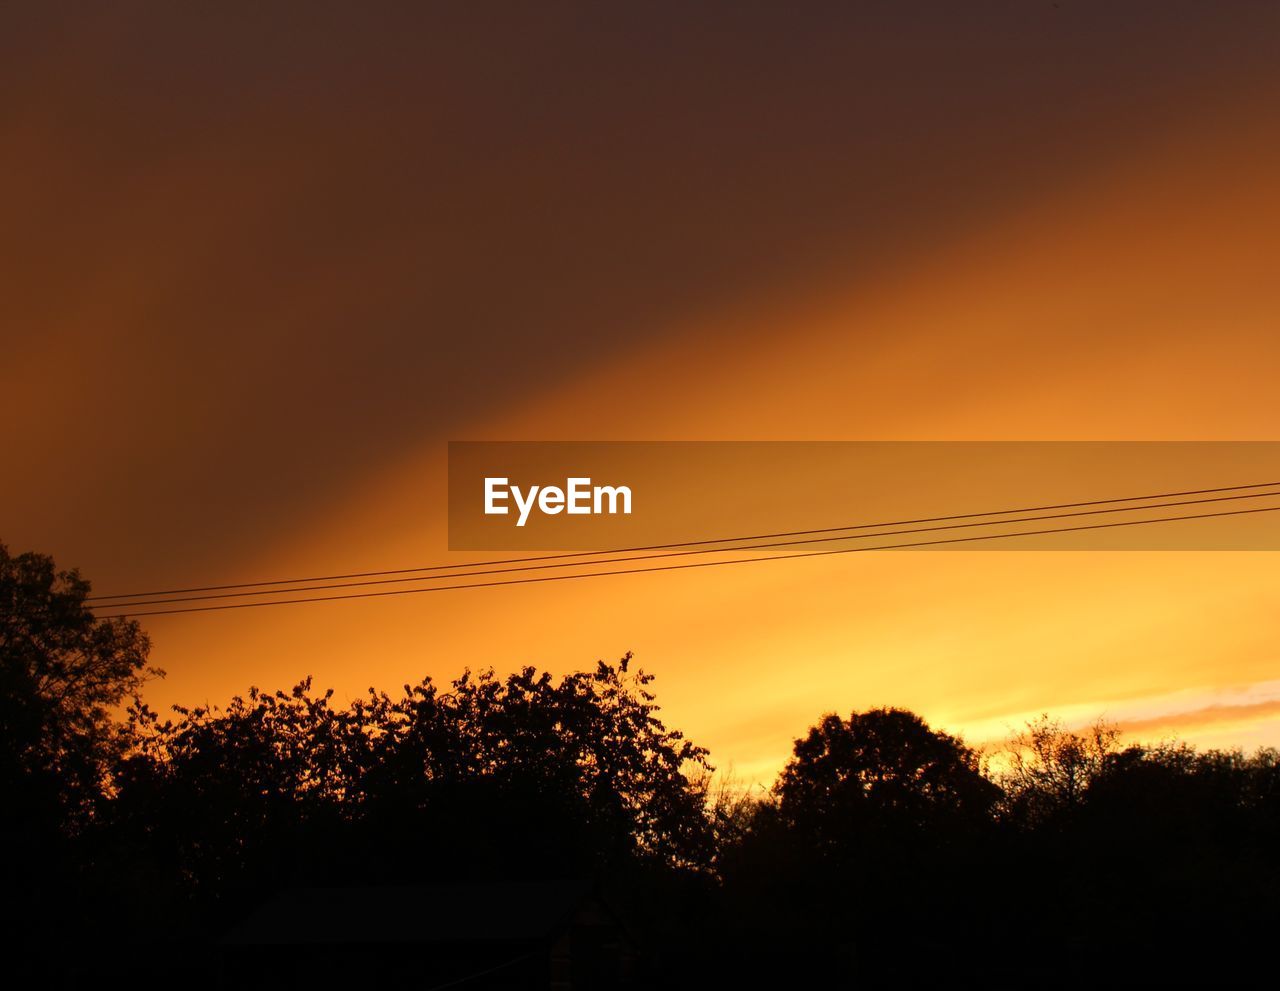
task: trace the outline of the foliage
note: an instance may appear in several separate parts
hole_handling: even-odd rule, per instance
[[[1001,810],[1007,821],[1027,827],[1044,826],[1070,815],[1084,803],[1090,786],[1120,749],[1118,729],[1100,721],[1084,731],[1071,731],[1044,713],[1011,738],[997,756],[1004,768],[996,775],[1004,795]]]
[[[931,729],[919,716],[902,709],[882,708],[853,714],[846,720],[828,714],[795,745],[794,754],[775,787],[783,822],[806,833],[812,841],[824,846],[842,843],[842,836],[852,832],[892,843],[908,836],[930,835],[940,838],[957,831],[963,832],[984,820],[998,792],[981,774],[977,754],[952,735]]]
[[[146,679],[161,672],[146,665],[150,643],[138,623],[125,619],[96,619],[86,600],[91,586],[74,571],[57,571],[51,557],[30,552],[14,556],[0,543],[0,787],[8,797],[6,826],[13,829],[51,821],[61,831],[73,832],[85,826],[103,796],[108,774],[121,745],[114,716],[120,705],[138,692]]]
[[[640,861],[670,868],[704,868],[710,859],[710,834],[695,770],[706,768],[706,752],[661,723],[647,673],[628,672],[629,656],[557,679],[528,667],[501,680],[492,671],[462,674],[443,692],[428,678],[395,696],[373,690],[344,709],[332,706],[332,692],[314,696],[309,680],[274,695],[253,690],[224,709],[178,709],[178,720],[163,720],[143,705],[131,710],[133,749],[121,763],[116,823],[147,834],[150,849],[170,858],[166,868],[192,884],[210,888],[304,879],[310,865],[327,863],[340,873],[395,881],[489,874],[575,876]]]
[[[305,679],[286,692],[252,689],[221,707],[179,707],[163,718],[136,697],[147,676],[148,640],[136,623],[93,617],[86,582],[36,553],[12,557],[0,546],[0,837],[10,852],[0,882],[0,920],[12,934],[77,925],[81,934],[161,932],[183,940],[213,937],[271,892],[290,886],[588,877],[619,891],[666,954],[668,972],[704,985],[739,958],[742,979],[795,985],[858,967],[872,978],[951,979],[958,971],[989,978],[991,927],[998,927],[1000,973],[1011,978],[1051,959],[1064,983],[1127,960],[1133,977],[1159,972],[1151,948],[1164,948],[1179,977],[1197,962],[1214,974],[1228,945],[1240,960],[1271,937],[1280,858],[1280,753],[1198,750],[1184,744],[1124,745],[1115,726],[1069,729],[1045,716],[1032,722],[984,765],[972,748],[905,709],[884,708],[823,717],[800,737],[773,790],[751,792],[713,774],[706,752],[663,723],[648,674],[631,669],[631,655],[557,678],[528,666],[508,676],[468,671],[444,686],[427,678],[394,694],[374,690],[344,706]],[[725,953],[708,959],[693,932],[717,939]],[[86,943],[86,961],[102,955]]]

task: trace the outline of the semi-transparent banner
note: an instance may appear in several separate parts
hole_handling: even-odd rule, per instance
[[[453,551],[595,551],[717,541],[766,554],[828,549],[1093,550],[1280,550],[1280,442],[452,442],[449,446],[449,542]]]

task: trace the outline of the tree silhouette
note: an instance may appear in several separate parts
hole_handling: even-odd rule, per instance
[[[726,915],[733,931],[767,932],[781,980],[803,960],[809,980],[843,972],[870,942],[893,960],[906,940],[919,960],[931,942],[964,934],[972,920],[964,915],[959,892],[971,891],[986,866],[982,855],[990,838],[992,808],[999,790],[983,776],[977,754],[952,735],[931,729],[920,717],[903,709],[884,708],[854,713],[846,719],[829,714],[799,740],[770,797],[760,803],[735,848],[722,853]]]
[[[1280,881],[1280,757],[1275,750],[1202,752],[1184,744],[1123,745],[1113,726],[1072,730],[1046,717],[1031,723],[985,765],[973,749],[906,710],[885,708],[824,717],[802,736],[772,791],[743,796],[712,780],[707,752],[664,724],[647,675],[631,667],[631,656],[559,677],[527,667],[506,676],[468,672],[441,686],[427,678],[394,694],[374,690],[344,706],[303,680],[288,691],[250,691],[221,707],[178,707],[164,718],[135,697],[147,676],[148,639],[134,622],[96,619],[86,601],[88,583],[39,554],[12,556],[0,546],[0,837],[9,853],[0,869],[1,930],[24,941],[56,933],[61,952],[19,955],[34,979],[88,973],[139,933],[210,944],[267,897],[289,887],[592,878],[642,923],[662,986],[736,980],[797,985],[824,979],[1019,979],[1033,970],[1052,983],[1076,983],[1104,970],[1118,978],[1223,976],[1230,963],[1262,960],[1276,921],[1273,893]],[[999,953],[990,953],[992,925],[999,926]],[[145,955],[161,972],[162,952]]]
[[[179,708],[176,719],[163,719],[142,704],[131,710],[133,747],[120,763],[112,823],[119,836],[174,886],[186,888],[204,911],[223,916],[270,889],[313,881],[318,874],[336,882],[389,883],[516,878],[623,877],[634,871],[705,871],[713,855],[701,776],[706,753],[661,724],[646,673],[627,671],[630,654],[620,663],[556,678],[528,667],[506,678],[466,672],[441,692],[429,678],[396,697],[372,690],[346,708],[334,708],[330,693],[316,696],[307,680],[285,693],[252,692],[221,709]]]
[[[660,722],[648,674],[628,671],[629,653],[617,666],[599,662],[594,670],[570,674],[558,681],[529,667],[500,680],[490,672],[462,675],[443,693],[429,680],[409,687],[398,701],[375,691],[352,708],[353,718],[362,728],[352,790],[371,815],[418,817],[426,813],[441,828],[455,809],[473,809],[450,842],[463,844],[468,836],[487,836],[496,841],[513,828],[508,809],[518,807],[526,842],[535,836],[550,859],[598,865],[632,859],[657,859],[673,866],[698,866],[709,857],[703,809],[705,795],[688,772],[706,766],[706,752]]]
[[[162,719],[142,703],[130,708],[130,747],[118,763],[110,821],[117,843],[128,845],[151,871],[166,879],[169,886],[209,904],[230,898],[230,911],[265,888],[299,881],[308,871],[331,860],[323,851],[338,818],[346,784],[348,728],[343,714],[330,707],[331,691],[314,697],[308,678],[288,692],[265,693],[251,688],[247,698],[235,696],[224,709],[175,707],[177,719]]]
[[[147,676],[161,673],[145,666],[150,644],[137,622],[121,619],[97,620],[85,602],[91,586],[74,571],[57,571],[50,557],[28,552],[14,557],[0,544],[0,785],[8,795],[27,799],[7,805],[27,819],[53,815],[70,830],[83,825],[101,794],[107,771],[121,743],[112,711],[137,693]]]
[[[0,870],[0,911],[9,930],[29,934],[46,929],[82,907],[71,894],[86,834],[106,800],[110,770],[124,743],[113,710],[137,692],[148,675],[160,673],[146,667],[149,640],[134,621],[96,619],[85,602],[90,586],[74,571],[58,571],[50,557],[29,552],[14,557],[0,544],[0,849],[6,851]]]
[[[985,821],[999,791],[982,775],[976,753],[948,733],[932,730],[920,717],[903,709],[883,708],[853,714],[846,720],[828,715],[795,745],[794,755],[783,771],[776,788],[782,822],[799,831],[820,850],[842,851],[856,838],[857,843],[942,842],[953,834],[967,832]]]
[[[1072,731],[1044,714],[1013,736],[998,755],[1002,769],[998,776],[1004,795],[1001,812],[1009,822],[1024,828],[1060,825],[1083,806],[1092,784],[1120,749],[1119,734],[1116,728],[1100,721],[1083,731]]]

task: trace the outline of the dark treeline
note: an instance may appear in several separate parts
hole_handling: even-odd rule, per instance
[[[659,987],[739,981],[786,984],[820,975],[840,983],[991,978],[1062,984],[1109,978],[1221,977],[1266,960],[1274,933],[1280,833],[1280,760],[1275,752],[1198,752],[1184,745],[1126,746],[1104,725],[1080,734],[1043,719],[989,760],[909,712],[889,708],[824,718],[803,736],[772,791],[740,794],[713,777],[707,753],[661,722],[648,677],[624,659],[557,679],[529,668],[507,677],[466,674],[444,687],[428,679],[390,694],[375,690],[345,707],[304,681],[286,692],[249,692],[223,706],[156,714],[141,701],[150,644],[136,622],[96,619],[86,604],[87,583],[38,554],[12,556],[0,546],[0,817],[4,925],[10,969],[54,983],[113,968],[136,975],[216,953],[222,935],[271,894],[295,887],[589,878],[629,924],[643,950],[638,984]],[[214,983],[214,969],[183,967],[186,984]],[[218,972],[217,981],[243,984],[245,976]]]

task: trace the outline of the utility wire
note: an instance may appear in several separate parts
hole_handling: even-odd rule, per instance
[[[1280,490],[1151,504],[1140,506],[1097,509],[1007,519],[945,524],[935,526],[810,538],[719,548],[699,548],[615,558],[528,565],[442,575],[422,575],[394,578],[372,579],[332,584],[159,598],[127,603],[106,603],[97,608],[132,608],[145,606],[330,590],[435,580],[441,578],[453,579],[577,567],[593,567],[608,564],[627,563],[730,551],[763,550],[784,547],[981,527],[994,527],[1019,523],[1119,513],[1130,513],[1186,506],[1280,496]]]
[[[355,593],[341,595],[212,605],[133,613],[117,613],[103,618],[138,618],[146,616],[168,615],[391,596],[465,589],[527,584],[690,569],[876,551],[954,544],[977,541],[1052,534],[1264,513],[1280,511],[1280,506],[1138,520],[1130,520],[1073,527],[1065,527],[1007,533],[955,537],[899,544],[864,546],[758,557],[653,566],[642,568],[535,577],[498,581]]]
[[[89,602],[150,598],[155,596],[222,591],[317,582],[412,574],[430,571],[452,571],[459,568],[482,567],[598,556],[602,554],[624,554],[746,541],[818,534],[970,519],[975,517],[1004,515],[1188,496],[1280,486],[1280,480],[1262,483],[1219,487],[1018,508],[804,530],[799,530],[591,551],[568,552],[479,562],[464,562],[396,569],[196,587],[176,588],[130,593],[93,595],[85,598]],[[286,593],[303,589],[283,589]],[[109,603],[99,608],[110,608]],[[730,551],[742,548],[728,547]]]

